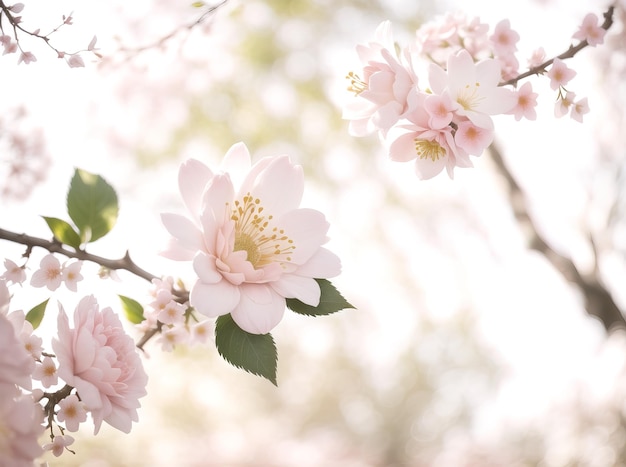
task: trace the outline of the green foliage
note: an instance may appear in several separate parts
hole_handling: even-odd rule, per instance
[[[348,308],[356,308],[350,304],[332,284],[328,279],[316,279],[320,287],[321,293],[320,304],[316,307],[310,306],[296,299],[288,298],[286,302],[288,308],[299,314],[311,316],[321,316],[326,315]]]
[[[122,307],[126,317],[128,321],[134,324],[138,324],[142,322],[145,318],[144,314],[144,310],[141,304],[137,301],[129,297],[121,295],[118,295],[122,303]]]
[[[80,248],[81,241],[80,236],[68,222],[57,218],[42,216],[46,222],[53,234],[55,239],[76,249]]]
[[[113,227],[117,219],[119,207],[117,195],[114,189],[100,176],[80,169],[76,169],[70,185],[67,197],[68,214],[79,230],[82,242],[92,242],[107,234]]]
[[[37,329],[39,326],[44,316],[45,312],[49,299],[46,300],[32,308],[26,315],[25,319],[32,324],[33,329]]]
[[[231,364],[246,371],[264,377],[277,386],[276,374],[277,370],[277,350],[271,334],[258,335],[249,333],[243,330],[235,323],[230,314],[217,317],[215,332],[215,339],[217,350],[222,357]]]

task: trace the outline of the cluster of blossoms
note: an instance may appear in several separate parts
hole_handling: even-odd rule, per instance
[[[340,310],[321,305],[322,297],[329,289],[320,282],[340,274],[340,258],[325,248],[329,225],[321,211],[299,207],[304,188],[303,170],[286,156],[265,157],[252,166],[248,149],[241,142],[229,149],[217,173],[194,158],[182,163],[179,174],[179,188],[190,217],[174,214],[162,214],[162,221],[172,237],[163,254],[170,259],[191,261],[197,278],[189,293],[181,281],[175,283],[173,278],[152,279],[151,297],[145,306],[133,301],[133,318],[127,316],[144,335],[138,344],[126,334],[117,313],[110,307],[101,308],[93,295],[80,298],[71,321],[60,303],[58,307],[56,335],[51,339],[51,353],[44,351],[43,339],[33,333],[43,318],[49,299],[26,313],[18,310],[9,311],[11,299],[9,287],[18,287],[27,282],[26,267],[6,258],[0,280],[0,465],[32,465],[32,461],[47,450],[58,456],[67,451],[74,441],[71,435],[90,415],[96,435],[104,422],[128,434],[137,418],[139,399],[145,395],[147,380],[137,348],[143,348],[148,339],[158,334],[156,341],[166,352],[179,344],[205,343],[214,331],[212,318],[229,316],[242,333],[260,335],[261,341],[279,323],[290,300],[304,307],[325,314]],[[44,255],[30,279],[30,285],[55,291],[63,283],[74,293],[80,280],[82,261],[70,260],[62,264],[54,253]],[[47,429],[51,441],[40,447],[38,439]],[[218,350],[229,359],[228,344]],[[250,371],[257,371],[253,365],[244,367]]]
[[[51,340],[52,354],[44,351],[42,338],[34,334],[33,325],[22,310],[11,310],[11,294],[9,287],[24,281],[26,277],[16,271],[15,263],[5,260],[6,270],[0,279],[0,465],[29,466],[47,450],[59,457],[75,440],[66,432],[76,432],[89,414],[94,424],[94,433],[98,432],[103,421],[126,433],[130,432],[132,423],[138,420],[139,399],[146,394],[147,377],[133,339],[127,335],[117,314],[110,308],[100,308],[94,296],[82,297],[75,310],[72,324],[60,303],[58,312],[56,337]],[[41,434],[49,430],[50,443],[40,445]]]
[[[101,59],[101,57],[96,48],[96,38],[95,35],[86,48],[75,52],[67,52],[56,49],[50,42],[50,37],[63,26],[73,25],[73,19],[72,15],[67,16],[63,15],[61,23],[47,34],[42,34],[40,29],[32,30],[28,30],[23,27],[23,19],[21,14],[24,9],[24,3],[17,3],[9,6],[5,5],[4,1],[0,0],[0,44],[3,49],[2,55],[10,54],[19,52],[18,64],[29,64],[37,61],[36,56],[30,51],[24,49],[17,32],[41,40],[56,53],[59,59],[64,59],[69,67],[74,68],[85,66],[83,59],[80,54],[82,52],[89,52]],[[9,33],[5,32],[5,25],[9,31]]]
[[[328,240],[327,233],[329,225],[322,213],[313,209],[299,207],[303,195],[304,183],[302,168],[293,164],[287,156],[265,157],[252,166],[249,151],[242,142],[230,147],[223,160],[219,172],[214,172],[202,162],[191,159],[181,166],[179,174],[180,191],[191,218],[176,214],[162,214],[162,222],[173,238],[163,256],[176,260],[192,261],[194,270],[198,277],[190,292],[190,305],[203,315],[213,318],[229,314],[240,328],[252,334],[266,334],[278,324],[284,315],[287,298],[293,298],[313,307],[319,306],[321,290],[316,279],[335,277],[340,273],[340,259],[323,246]]]
[[[519,62],[516,56],[519,34],[512,30],[508,19],[499,22],[490,34],[488,25],[475,18],[448,14],[417,29],[415,42],[399,49],[397,54],[390,22],[383,22],[377,29],[373,41],[356,49],[363,68],[361,73],[350,72],[347,77],[351,83],[348,89],[356,95],[345,107],[343,117],[350,120],[349,133],[360,137],[377,131],[388,149],[389,157],[395,161],[415,161],[417,175],[422,179],[432,178],[445,168],[451,178],[455,167],[472,167],[470,156],[479,156],[492,142],[494,135],[493,115],[511,114],[518,120],[524,118],[535,120],[537,97],[529,81],[517,89],[513,87],[521,78]],[[575,102],[575,95],[564,87],[576,74],[559,57],[546,62],[544,49],[537,49],[528,60],[529,71],[524,76],[544,74],[550,79],[550,86],[558,92],[555,115],[560,117],[568,113],[578,122],[589,109],[585,98]],[[602,43],[606,30],[602,28],[596,15],[588,14],[573,39],[592,46]]]
[[[176,345],[187,344],[185,345],[204,344],[212,334],[212,322],[207,319],[200,319],[187,304],[181,304],[173,293],[174,287],[174,280],[168,277],[164,280],[156,279],[152,281],[153,287],[151,291],[152,300],[144,308],[143,313],[144,319],[138,326],[139,331],[148,332],[156,328],[160,328],[160,334],[157,340],[163,351],[172,351]]]

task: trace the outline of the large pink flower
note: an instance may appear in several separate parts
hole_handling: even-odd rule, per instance
[[[138,399],[146,394],[147,377],[133,341],[125,332],[118,316],[108,307],[99,311],[98,303],[93,296],[87,296],[80,301],[74,313],[74,329],[70,328],[67,315],[61,306],[58,318],[58,339],[53,339],[52,345],[59,363],[58,376],[76,389],[87,410],[91,412],[95,427],[94,433],[98,432],[103,421],[126,433],[130,432],[132,423],[138,421],[137,410],[140,406]]]
[[[224,159],[221,172],[215,174],[203,163],[193,159],[182,164],[179,174],[179,185],[183,199],[191,215],[192,219],[176,214],[162,214],[162,220],[166,228],[174,238],[164,255],[175,260],[193,260],[193,266],[198,278],[190,293],[190,304],[209,318],[229,314],[244,331],[257,334],[267,333],[279,323],[285,311],[285,298],[295,298],[311,306],[318,306],[320,298],[320,288],[314,278],[329,278],[340,274],[339,258],[322,246],[328,239],[326,235],[329,226],[323,214],[313,209],[299,208],[304,188],[302,167],[292,164],[288,156],[266,157],[251,167],[249,150],[242,142],[229,149]]]

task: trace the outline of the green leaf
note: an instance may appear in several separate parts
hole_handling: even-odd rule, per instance
[[[122,303],[122,307],[128,321],[134,324],[139,324],[145,319],[144,314],[144,310],[141,304],[137,301],[129,297],[121,295],[118,295]]]
[[[217,317],[215,332],[215,339],[217,350],[222,357],[231,364],[248,372],[264,377],[277,386],[277,350],[271,334],[258,335],[249,333],[243,330],[235,323],[230,314]]]
[[[80,236],[68,222],[57,218],[42,216],[48,225],[54,236],[57,240],[76,249],[80,248],[81,241]]]
[[[49,299],[46,299],[45,301],[39,304],[34,307],[26,314],[25,319],[31,323],[33,329],[37,329],[39,326],[44,316],[45,312]]]
[[[70,185],[67,197],[67,205],[69,216],[78,228],[83,242],[92,242],[107,234],[115,225],[119,211],[117,193],[102,177],[77,168]]]
[[[319,316],[326,315],[348,308],[356,308],[348,302],[327,279],[315,279],[319,284],[321,292],[321,296],[319,306],[315,307],[306,304],[297,299],[291,298],[286,298],[286,303],[288,308],[297,313],[310,316]]]

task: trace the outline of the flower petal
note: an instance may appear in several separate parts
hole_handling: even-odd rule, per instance
[[[314,307],[319,305],[321,295],[321,291],[318,283],[312,277],[304,277],[293,274],[283,274],[278,280],[270,283],[271,287],[280,295],[286,298],[295,298],[306,304]]]
[[[243,182],[251,167],[251,156],[247,147],[242,141],[231,146],[225,155],[220,167],[222,171],[229,174],[234,186],[239,187]]]
[[[232,318],[240,328],[247,332],[254,334],[265,334],[271,331],[281,320],[285,311],[285,299],[273,290],[270,286],[263,284],[244,284],[240,286],[241,294],[241,299],[236,307],[231,313]]]
[[[219,282],[222,278],[222,276],[217,269],[216,264],[216,258],[201,251],[200,250],[193,260],[193,267],[200,280],[205,283],[213,284]]]
[[[234,190],[232,182],[228,174],[216,174],[209,182],[204,193],[202,210],[204,215],[205,211],[210,210],[213,214],[213,219],[216,226],[221,226],[224,222],[226,218],[226,213],[230,214],[226,204],[232,204],[234,197]],[[206,227],[207,229],[206,219],[202,220],[205,231],[205,235],[207,234]]]
[[[233,285],[224,279],[214,284],[209,284],[197,281],[190,291],[190,304],[199,312],[209,317],[213,318],[230,313],[240,301],[240,291],[238,287]]]
[[[289,157],[285,155],[271,158],[270,164],[266,163],[267,157],[258,162],[268,165],[256,175],[254,166],[242,186],[242,190],[246,189],[256,198],[260,199],[262,205],[277,218],[284,213],[297,208],[301,201],[304,188],[304,177],[302,167],[291,164]],[[245,194],[240,191],[240,196]]]
[[[329,228],[329,224],[322,213],[316,210],[307,208],[303,208],[288,212],[277,220],[277,224],[285,230],[286,234],[293,242],[295,248],[291,256],[294,264],[302,264],[310,259],[320,246],[328,241],[326,234]]]
[[[300,276],[315,278],[328,278],[338,276],[341,271],[341,263],[339,257],[324,247],[320,247],[311,258],[297,269],[296,273]]]
[[[195,224],[188,218],[177,214],[169,213],[161,213],[161,220],[166,229],[174,238],[178,240],[178,246],[191,251],[202,250],[204,245],[201,232]]]
[[[189,159],[180,166],[178,177],[179,188],[184,202],[191,215],[197,217],[201,207],[202,201],[202,195],[206,185],[213,175],[212,171],[203,163],[195,159]]]

